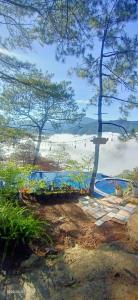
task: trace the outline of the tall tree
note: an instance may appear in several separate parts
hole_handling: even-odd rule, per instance
[[[129,23],[131,24],[137,20],[137,1],[131,0],[115,0],[109,1],[105,0],[87,1],[83,0],[79,1],[58,0],[56,1],[50,1],[50,5],[46,0],[43,8],[43,12],[37,11],[39,18],[34,29],[43,43],[51,43],[55,42],[57,45],[57,50],[56,54],[58,59],[64,59],[68,54],[82,55],[83,59],[83,66],[76,67],[77,75],[88,78],[89,83],[92,85],[95,92],[92,96],[91,103],[96,103],[98,107],[98,129],[97,134],[98,138],[102,138],[102,128],[105,123],[102,118],[102,112],[103,103],[112,103],[115,101],[120,101],[120,109],[124,114],[128,114],[128,110],[138,106],[136,99],[138,77],[137,72],[138,46],[138,38],[137,34],[129,33]],[[95,144],[95,151],[94,167],[90,187],[90,194],[94,189],[94,185],[98,167],[100,144]],[[48,14],[45,14],[46,10],[48,10]],[[124,93],[124,99],[122,96]]]
[[[81,54],[83,58],[83,68],[78,66],[77,73],[82,76],[87,78],[95,91],[92,97],[91,103],[95,102],[98,106],[98,137],[102,138],[102,128],[105,122],[102,119],[102,109],[103,103],[113,103],[115,100],[120,102],[120,111],[127,114],[128,110],[137,107],[136,94],[136,86],[138,81],[137,70],[138,46],[138,36],[132,33],[128,34],[129,25],[137,20],[137,0],[92,0],[58,0],[42,1],[21,0],[20,2],[15,0],[6,0],[4,5],[5,9],[13,8],[10,11],[10,18],[17,10],[18,22],[22,11],[22,18],[27,24],[28,17],[31,13],[31,27],[27,27],[28,33],[32,39],[36,38],[44,44],[48,44],[57,43],[57,48],[56,55],[57,59],[64,59],[66,55],[71,54],[79,56]],[[95,152],[94,169],[91,182],[90,192],[93,191],[95,179],[98,167],[99,153],[100,145],[95,145]],[[22,36],[20,31],[18,36]],[[124,93],[124,99],[122,96]]]
[[[3,110],[9,112],[9,117],[14,120],[15,126],[34,129],[33,131],[37,132],[37,140],[36,147],[35,151],[34,164],[37,163],[40,153],[40,148],[42,139],[42,135],[46,129],[46,125],[49,123],[55,128],[62,125],[66,122],[72,123],[81,117],[81,113],[78,113],[78,108],[74,100],[74,92],[70,86],[69,82],[53,83],[51,80],[51,76],[47,74],[44,76],[40,71],[36,71],[34,75],[29,77],[23,78],[22,79],[24,83],[17,83],[13,85],[6,85],[1,98],[1,102],[3,102]],[[24,84],[26,81],[26,85]]]

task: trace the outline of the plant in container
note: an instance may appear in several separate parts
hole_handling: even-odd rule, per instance
[[[116,184],[115,187],[115,195],[121,197],[123,196],[123,191],[122,187],[118,184]]]
[[[132,186],[133,196],[137,198],[138,198],[138,167],[136,168],[134,168],[132,176]]]
[[[137,198],[138,198],[138,178],[137,180],[133,180],[132,182],[132,186],[133,196]]]

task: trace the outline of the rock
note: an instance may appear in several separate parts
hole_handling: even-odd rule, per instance
[[[40,257],[36,256],[38,255],[33,254],[29,257],[30,258],[26,260],[21,263],[20,267],[23,268],[28,268],[32,266],[34,264],[40,260]]]
[[[57,255],[58,253],[58,251],[56,249],[52,248],[45,248],[46,253],[44,254],[49,255]]]

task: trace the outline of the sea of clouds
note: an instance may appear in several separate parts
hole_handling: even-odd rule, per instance
[[[116,175],[120,174],[124,170],[128,169],[130,170],[134,168],[134,167],[138,167],[138,143],[135,139],[131,139],[126,142],[123,142],[118,139],[119,134],[113,134],[108,132],[103,134],[103,136],[108,138],[108,142],[104,145],[100,145],[100,153],[98,173],[103,173],[109,175]],[[41,144],[40,153],[44,158],[59,161],[59,164],[69,159],[75,160],[80,162],[84,159],[90,159],[94,154],[94,149],[95,147],[92,141],[93,136],[88,135],[84,135],[80,136],[81,135],[63,134],[54,134],[48,138],[43,140]],[[15,151],[14,147],[5,146],[4,149],[5,154],[10,157],[11,154]]]
[[[104,145],[100,145],[100,152],[99,167],[98,172],[103,173],[109,175],[116,175],[127,169],[132,169],[138,165],[138,141],[132,139],[126,142],[123,142],[118,139],[118,134],[104,133],[103,136],[108,138],[108,142]],[[68,134],[55,134],[50,137],[49,140],[43,141],[41,147],[41,153],[43,157],[50,158],[55,158],[59,157],[59,161],[61,152],[61,160],[63,155],[63,154],[68,158],[81,162],[83,158],[90,158],[94,153],[94,145],[91,140],[92,140],[93,136],[88,135],[84,135],[80,136]]]

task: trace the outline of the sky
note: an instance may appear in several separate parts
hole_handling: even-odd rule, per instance
[[[55,57],[55,46],[49,46],[41,47],[39,44],[35,43],[33,49],[33,50],[25,52],[17,52],[25,61],[26,59],[32,63],[35,63],[37,67],[42,69],[44,72],[47,71],[54,74],[53,80],[57,82],[64,80],[70,81],[73,88],[75,92],[75,98],[80,108],[85,108],[93,94],[92,90],[94,90],[92,86],[88,84],[87,79],[80,79],[74,74],[69,77],[68,72],[71,68],[76,66],[77,62],[76,57],[67,57],[64,63],[57,61]],[[117,119],[121,117],[119,110],[119,104],[116,100],[111,106],[103,105],[103,114],[104,112],[103,118],[106,120]],[[89,106],[86,112],[86,115],[91,118],[96,119],[97,107]],[[138,120],[138,109],[133,109],[130,113],[127,120]]]
[[[33,63],[44,72],[47,71],[54,74],[53,81],[59,82],[63,80],[70,81],[75,93],[75,99],[79,105],[80,109],[85,108],[93,94],[93,86],[88,84],[87,80],[79,78],[74,74],[69,77],[68,72],[71,68],[76,66],[77,62],[80,62],[80,58],[78,59],[75,57],[68,56],[64,63],[57,61],[55,57],[55,51],[56,47],[55,45],[42,47],[41,45],[35,42],[32,50],[21,50],[19,49],[9,52],[10,55],[14,55],[19,59]],[[103,120],[113,120],[117,119],[121,117],[119,110],[119,104],[116,100],[111,106],[103,105]],[[97,117],[97,107],[89,106],[86,112],[86,115],[91,118],[96,119]],[[128,116],[128,120],[138,120],[138,109],[133,109]],[[137,28],[135,23],[129,26],[128,30],[130,34],[137,32]],[[95,55],[99,51],[97,43],[95,46]],[[0,52],[7,51],[0,48]],[[121,96],[124,98],[124,95]]]

